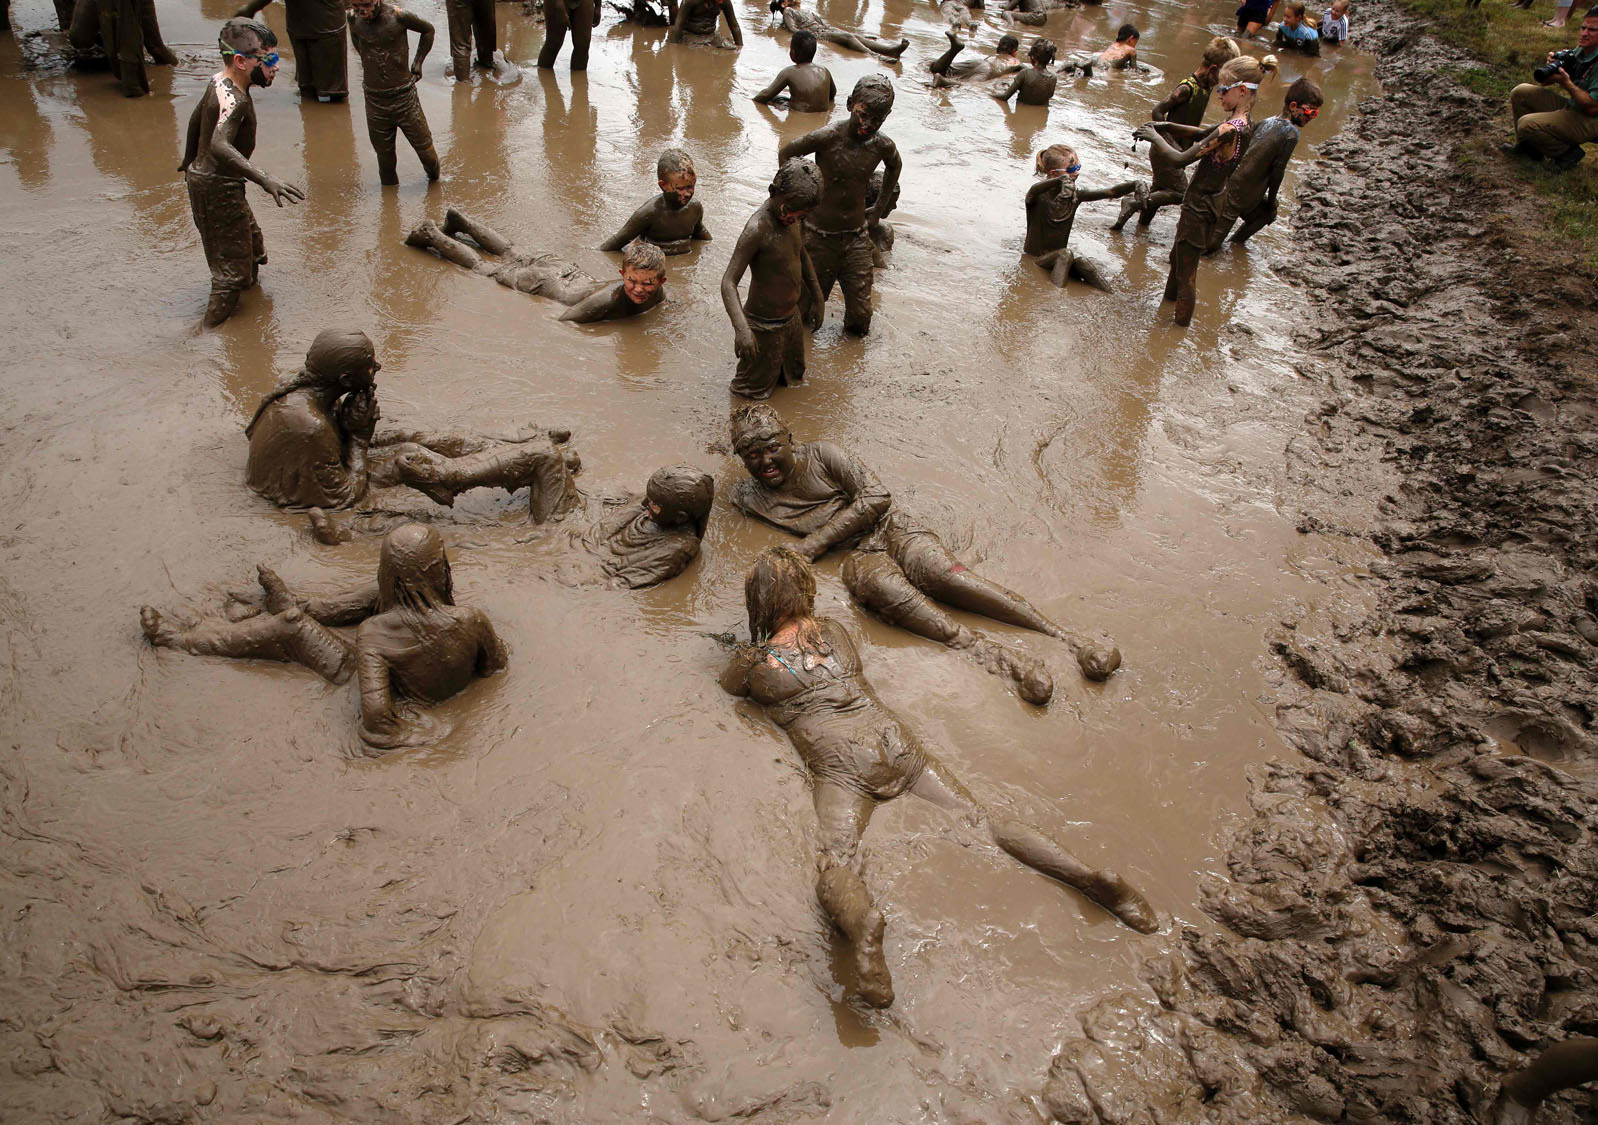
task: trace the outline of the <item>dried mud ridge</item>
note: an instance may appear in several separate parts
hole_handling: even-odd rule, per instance
[[[1265,766],[1251,775],[1253,815],[1226,842],[1229,875],[1202,888],[1204,910],[1237,937],[1181,932],[1177,949],[1144,965],[1158,1004],[1116,997],[1083,1015],[1084,1038],[1067,1044],[1051,1064],[1043,1101],[1060,1122],[1366,1121],[1448,1123],[1487,1121],[1500,1078],[1542,1045],[1598,1031],[1598,788],[1539,759],[1588,768],[1595,749],[1598,584],[1592,579],[1598,488],[1594,283],[1575,263],[1518,259],[1507,231],[1542,218],[1492,152],[1472,170],[1453,153],[1456,138],[1498,137],[1497,108],[1443,77],[1465,62],[1400,14],[1367,5],[1361,45],[1377,50],[1384,97],[1370,100],[1302,183],[1292,220],[1298,248],[1276,266],[1307,290],[1297,316],[1314,325],[1302,370],[1326,395],[1289,451],[1289,510],[1302,510],[1300,529],[1369,539],[1385,556],[1375,565],[1376,609],[1318,632],[1288,623],[1267,640],[1282,669],[1275,714],[1284,737],[1306,760]],[[1580,1091],[1544,1103],[1541,1123],[1597,1120]]]

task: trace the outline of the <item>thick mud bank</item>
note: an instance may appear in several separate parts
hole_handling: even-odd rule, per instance
[[[1303,376],[1324,388],[1322,402],[1288,450],[1291,484],[1278,499],[1305,532],[1380,550],[1381,560],[1355,576],[1374,596],[1368,614],[1287,621],[1267,639],[1279,664],[1273,706],[1283,739],[1305,757],[1251,770],[1253,813],[1229,835],[1226,877],[1203,887],[1203,909],[1236,938],[1184,929],[1172,954],[1144,964],[1157,1004],[1132,996],[1104,1001],[1083,1015],[1084,1035],[1055,1056],[1042,1100],[1060,1122],[1360,1121],[1450,1123],[1489,1121],[1500,1079],[1545,1045],[1598,1030],[1598,874],[1595,742],[1598,585],[1594,581],[1598,454],[1593,280],[1577,262],[1519,245],[1515,231],[1540,228],[1539,208],[1473,140],[1498,133],[1497,108],[1445,77],[1468,65],[1402,13],[1367,7],[1362,43],[1379,54],[1383,96],[1369,100],[1300,183],[1293,223],[1298,252],[1276,264],[1303,289]],[[1598,1121],[1582,1091],[1545,1103],[1539,1122]]]

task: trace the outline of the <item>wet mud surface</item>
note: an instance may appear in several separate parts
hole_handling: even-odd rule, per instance
[[[725,444],[732,338],[715,288],[739,228],[764,197],[779,145],[820,124],[747,103],[788,60],[755,4],[740,6],[748,46],[740,54],[667,48],[660,30],[598,29],[589,71],[449,87],[441,41],[418,88],[445,166],[434,188],[402,151],[399,189],[382,192],[355,106],[299,105],[289,71],[259,97],[260,164],[308,188],[304,204],[281,211],[251,192],[272,260],[238,314],[216,333],[197,330],[209,282],[177,174],[180,124],[204,84],[223,4],[161,13],[180,66],[151,69],[152,97],[128,102],[107,76],[62,72],[42,39],[0,42],[0,226],[8,243],[0,419],[0,801],[0,1116],[7,1120],[834,1121],[1471,1120],[1517,1052],[1590,1026],[1591,793],[1579,767],[1589,730],[1586,449],[1569,325],[1521,355],[1493,320],[1546,305],[1547,276],[1513,294],[1480,251],[1496,230],[1439,146],[1393,155],[1435,123],[1395,98],[1344,127],[1375,86],[1370,55],[1284,61],[1284,81],[1311,66],[1331,95],[1288,181],[1327,151],[1292,217],[1203,268],[1194,328],[1173,332],[1158,307],[1174,213],[1145,236],[1108,233],[1114,204],[1083,207],[1072,246],[1112,265],[1118,294],[1056,288],[1019,254],[1032,153],[1055,140],[1077,146],[1092,186],[1147,174],[1129,133],[1231,10],[1169,5],[1051,14],[1061,53],[1106,44],[1123,17],[1139,18],[1152,74],[1072,82],[1049,110],[1003,110],[979,91],[922,89],[943,25],[932,4],[822,5],[831,22],[913,42],[900,67],[821,48],[841,90],[865,73],[895,73],[904,188],[870,338],[844,338],[838,299],[813,342],[806,385],[778,396],[797,438],[849,445],[955,551],[1069,626],[1113,635],[1127,663],[1105,686],[1083,683],[1061,643],[972,619],[968,623],[1048,661],[1061,690],[1046,711],[1027,706],[981,670],[859,615],[824,562],[820,610],[855,631],[880,694],[984,799],[1060,831],[1083,859],[1123,870],[1171,921],[1164,936],[1140,937],[910,802],[883,807],[866,837],[868,882],[888,905],[895,1008],[874,1014],[842,1002],[847,967],[813,899],[815,820],[800,766],[780,732],[715,687],[751,557],[781,535],[742,520],[725,500],[742,471]],[[438,708],[449,738],[375,761],[359,752],[354,697],[295,668],[153,652],[139,639],[138,605],[212,610],[266,561],[307,594],[370,577],[376,538],[330,546],[243,487],[243,422],[323,326],[359,326],[377,342],[385,417],[432,431],[570,426],[591,496],[632,490],[660,465],[684,461],[716,474],[718,499],[699,561],[663,587],[634,593],[564,582],[519,495],[403,504],[445,532],[460,600],[485,610],[510,648],[510,669]],[[654,157],[669,143],[693,152],[713,243],[669,261],[668,303],[629,324],[572,329],[542,306],[402,246],[417,220],[453,205],[606,278],[616,265],[593,248],[652,192]],[[532,18],[501,4],[501,43],[525,68],[543,39]],[[1346,200],[1363,191],[1392,217],[1361,229]],[[1461,94],[1442,116],[1475,129],[1482,110]],[[47,27],[47,7],[19,3],[19,29]]]

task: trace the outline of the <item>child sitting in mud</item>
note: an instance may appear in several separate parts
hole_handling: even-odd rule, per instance
[[[1049,69],[1058,51],[1053,43],[1040,37],[1034,40],[1029,49],[1028,58],[1030,66],[1014,75],[1010,80],[992,92],[992,96],[1003,102],[1015,96],[1018,104],[1045,106],[1049,103],[1058,85],[1058,77]]]
[[[1282,20],[1278,27],[1273,46],[1279,50],[1294,50],[1317,57],[1320,53],[1319,35],[1306,11],[1305,0],[1286,0],[1283,10]]]
[[[793,65],[783,69],[769,85],[754,95],[752,101],[768,105],[785,101],[791,112],[829,113],[836,100],[836,88],[829,70],[813,61],[817,48],[817,38],[811,31],[801,30],[793,34],[788,52]],[[785,89],[790,92],[786,98],[779,97]]]
[[[530,295],[548,297],[568,307],[559,320],[580,323],[627,318],[645,312],[662,302],[666,272],[661,247],[640,239],[627,246],[620,267],[621,282],[608,284],[581,272],[576,265],[554,254],[522,251],[486,225],[454,209],[447,210],[443,228],[424,218],[405,239],[406,244],[432,252],[470,271],[489,276],[502,285]],[[461,239],[464,234],[483,251],[503,259],[498,263],[487,261]]]
[[[1140,181],[1127,181],[1105,189],[1077,190],[1076,180],[1082,168],[1074,148],[1058,143],[1037,153],[1036,171],[1046,178],[1029,189],[1026,199],[1027,230],[1023,253],[1034,257],[1038,265],[1048,273],[1054,284],[1063,288],[1068,277],[1073,277],[1103,291],[1112,291],[1105,270],[1092,260],[1074,256],[1067,246],[1078,205],[1083,202],[1134,196],[1140,204],[1148,186]]]
[[[616,234],[599,246],[602,251],[620,251],[637,239],[657,245],[665,255],[685,254],[695,241],[709,241],[712,237],[704,226],[702,204],[693,200],[696,188],[696,172],[693,159],[685,150],[673,147],[663,151],[657,161],[657,183],[661,193],[639,207]]]
[[[1078,73],[1085,77],[1091,77],[1094,66],[1101,66],[1109,69],[1122,70],[1134,68],[1144,71],[1148,69],[1137,61],[1136,50],[1141,34],[1133,24],[1121,25],[1114,43],[1096,56],[1079,56],[1068,61],[1059,68],[1060,73],[1066,75]]]
[[[1321,22],[1319,34],[1322,43],[1336,46],[1347,42],[1349,38],[1349,23],[1348,19],[1350,8],[1349,0],[1334,0],[1331,6],[1327,8]]]

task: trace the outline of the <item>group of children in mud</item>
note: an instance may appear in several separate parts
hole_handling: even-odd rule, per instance
[[[378,428],[377,353],[363,332],[333,328],[316,336],[302,367],[264,398],[248,426],[247,486],[274,504],[308,511],[314,535],[332,545],[359,531],[383,534],[375,579],[351,589],[304,597],[262,565],[258,594],[231,594],[223,614],[192,623],[144,606],[140,625],[150,645],[193,653],[299,662],[335,684],[358,679],[361,741],[378,751],[436,741],[441,726],[429,708],[506,665],[507,650],[484,613],[457,605],[437,509],[407,496],[450,507],[462,490],[527,488],[536,546],[560,580],[642,588],[680,575],[698,554],[715,495],[711,475],[688,465],[659,469],[640,495],[607,504],[579,494],[570,432],[530,427],[493,437]],[[885,1007],[894,997],[883,949],[884,919],[861,878],[858,845],[875,804],[909,791],[979,826],[1008,855],[1078,890],[1132,928],[1149,933],[1159,922],[1145,898],[1118,874],[1087,867],[1043,830],[987,811],[874,695],[853,640],[839,622],[815,616],[813,561],[842,551],[841,578],[853,601],[878,618],[940,643],[1009,682],[1028,704],[1047,705],[1055,687],[1044,662],[962,625],[945,605],[1060,639],[1089,679],[1104,680],[1121,664],[1119,650],[1061,627],[1021,596],[962,565],[934,533],[908,517],[858,456],[826,441],[798,443],[774,409],[755,401],[732,411],[729,439],[746,472],[730,492],[738,509],[797,537],[796,546],[762,550],[744,582],[750,643],[737,646],[721,685],[760,704],[787,733],[811,774],[822,838],[817,897],[852,945],[858,998]],[[843,288],[845,332],[869,333],[873,274],[891,240],[902,158],[882,129],[895,101],[892,81],[870,74],[847,95],[848,116],[782,145],[767,199],[740,232],[720,286],[735,340],[734,395],[756,401],[805,377],[805,331],[819,328],[833,285]],[[1219,38],[1135,134],[1152,145],[1153,188],[1131,181],[1100,189],[1077,188],[1081,163],[1072,147],[1052,144],[1036,156],[1041,181],[1027,193],[1025,250],[1059,285],[1073,277],[1107,290],[1105,271],[1070,252],[1069,235],[1080,202],[1122,199],[1118,229],[1135,213],[1145,227],[1162,205],[1182,204],[1166,295],[1183,325],[1192,317],[1196,266],[1241,219],[1240,242],[1276,217],[1276,194],[1300,128],[1318,112],[1322,95],[1307,79],[1289,86],[1281,115],[1255,125],[1249,114],[1266,67]],[[634,316],[662,302],[666,259],[708,239],[692,158],[673,147],[657,163],[658,192],[602,248],[622,253],[619,282],[602,283],[557,256],[520,248],[484,223],[455,209],[416,225],[406,242],[515,290],[558,300],[574,322]],[[190,119],[183,170],[214,281],[206,323],[224,321],[266,257],[242,185],[253,180],[282,205],[304,195],[251,164],[256,124],[249,88],[272,83],[276,39],[264,25],[240,15],[221,29],[224,62]],[[386,0],[354,0],[368,88],[368,114],[385,184],[394,178],[393,132],[406,131],[431,178],[438,170],[413,88],[432,33]],[[1008,35],[992,59],[958,61],[963,45],[951,30],[949,51],[931,65],[934,81],[1000,81],[996,95],[1046,101],[1054,90],[1053,45],[1038,39],[1024,68]],[[821,29],[787,0],[779,7],[795,20],[791,66],[756,97],[766,102],[788,91],[791,111],[828,111],[836,92],[829,73],[812,62]],[[724,0],[692,0],[671,12],[674,30],[705,36]],[[1106,54],[1067,66],[1135,65],[1136,31],[1127,27]],[[1218,127],[1199,124],[1213,93],[1227,115]],[[591,1],[565,11],[574,33]],[[407,57],[406,31],[422,31],[415,58]],[[860,40],[866,49],[892,55],[904,47]]]

